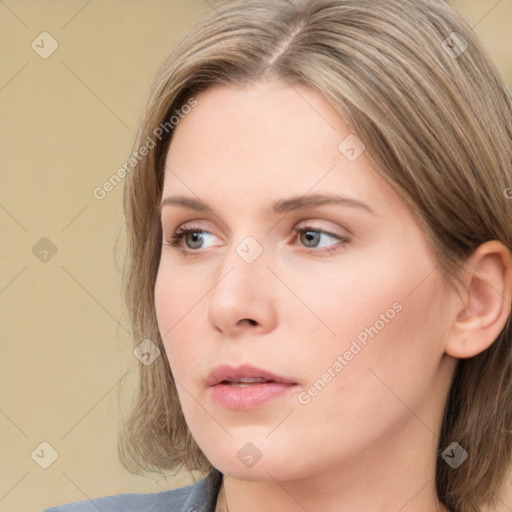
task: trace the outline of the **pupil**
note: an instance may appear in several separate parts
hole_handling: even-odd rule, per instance
[[[318,233],[314,231],[308,231],[304,233],[306,236],[308,241],[310,242],[312,241],[319,236],[319,233]],[[315,246],[315,244],[312,245]]]
[[[193,232],[192,234],[191,232],[192,240],[193,238],[192,244],[196,244],[199,240],[200,232]],[[194,248],[198,248],[196,247],[194,246]]]

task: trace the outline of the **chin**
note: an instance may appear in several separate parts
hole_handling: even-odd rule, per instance
[[[213,466],[225,475],[240,480],[265,482],[288,481],[309,477],[311,473],[312,467],[302,455],[296,460],[289,456],[283,454],[281,450],[272,449],[269,445],[266,450],[268,452],[266,456],[263,452],[258,460],[256,450],[251,461],[249,453],[254,448],[246,445],[241,449],[236,448],[231,453],[226,446],[223,452],[207,456]],[[294,450],[295,454],[299,455],[298,451]]]

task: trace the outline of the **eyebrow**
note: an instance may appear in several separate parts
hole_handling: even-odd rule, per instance
[[[273,215],[299,210],[304,210],[310,208],[317,208],[324,205],[339,205],[360,208],[367,211],[373,215],[377,215],[374,209],[368,205],[354,198],[332,194],[319,193],[302,196],[298,196],[276,201],[271,206],[266,212]],[[205,212],[214,213],[207,204],[200,200],[192,197],[180,196],[170,196],[163,199],[160,204],[158,209],[160,213],[165,206],[181,206],[190,209]]]

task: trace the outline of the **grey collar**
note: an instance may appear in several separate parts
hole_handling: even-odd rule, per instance
[[[222,482],[223,474],[215,468],[214,468],[206,477],[192,485],[191,493],[178,512],[215,512],[216,505],[218,496]]]

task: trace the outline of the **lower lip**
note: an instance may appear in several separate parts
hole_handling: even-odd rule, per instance
[[[297,385],[272,382],[267,383],[253,384],[247,386],[239,387],[221,383],[211,387],[211,395],[213,400],[219,405],[225,408],[233,410],[249,410],[259,408],[271,400],[281,397],[283,397],[296,387]]]

